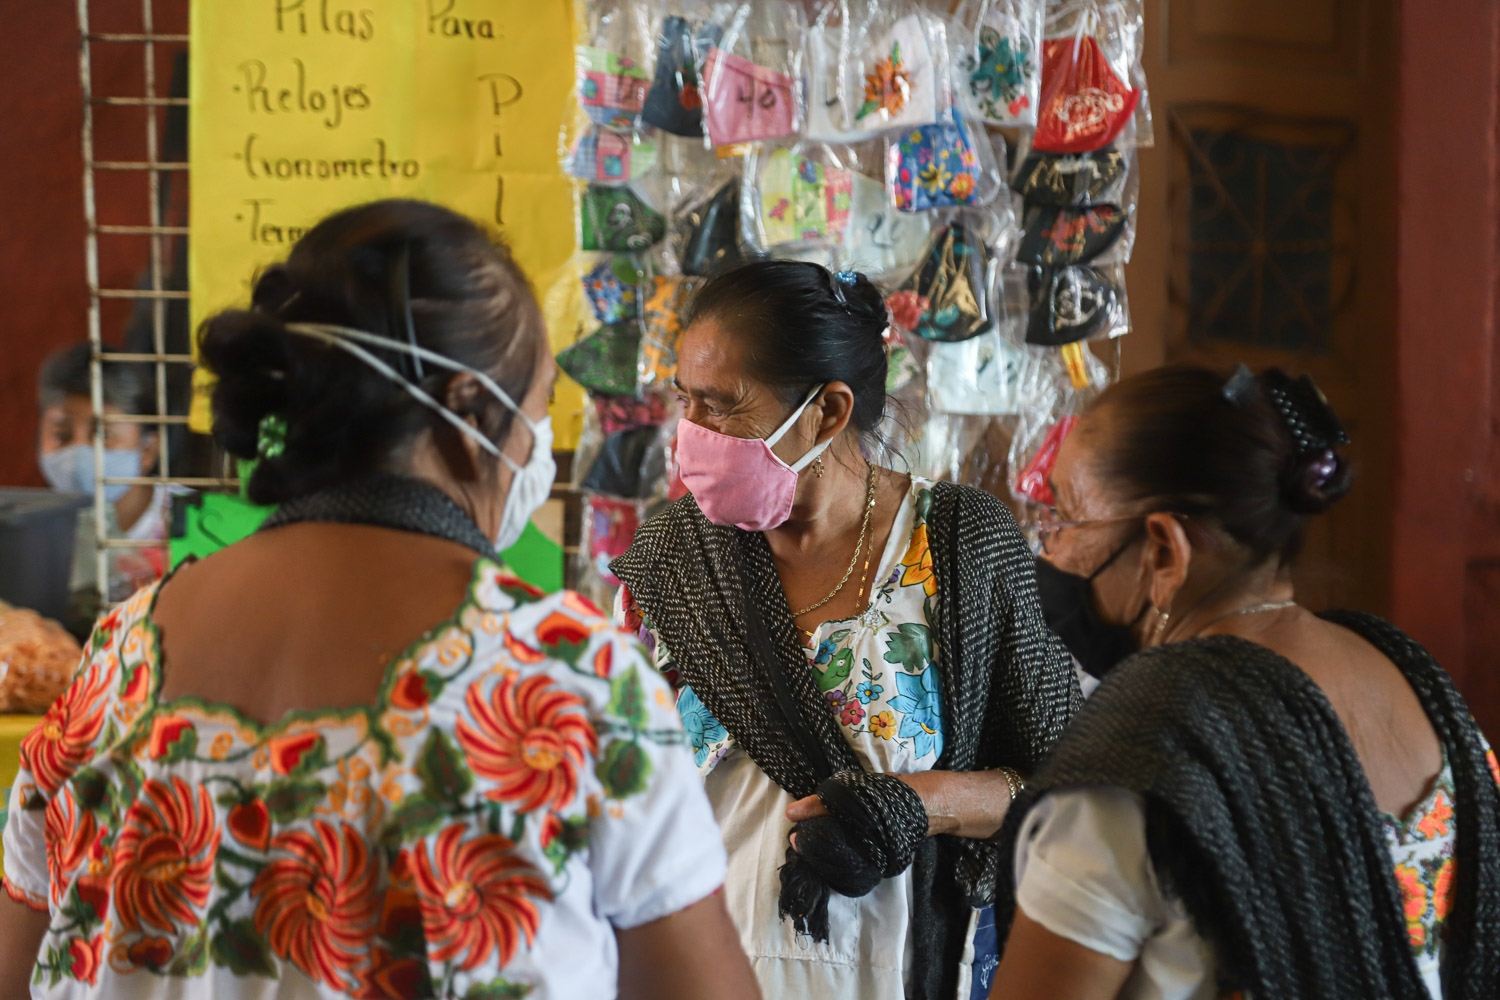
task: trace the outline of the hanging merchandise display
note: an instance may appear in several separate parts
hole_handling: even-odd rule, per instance
[[[705,132],[713,146],[727,146],[794,135],[802,128],[800,66],[803,28],[800,5],[779,0],[751,0],[737,5],[720,41],[709,50],[702,69]]]
[[[1040,59],[1045,7],[1043,0],[963,0],[954,16],[955,25],[951,35],[954,41],[955,59],[960,76],[959,93],[966,94],[973,113],[989,124],[1007,127],[1035,127],[1040,96]]]
[[[963,0],[940,6],[919,0],[577,0],[576,114],[558,147],[563,169],[577,179],[575,267],[548,292],[576,309],[582,337],[558,355],[558,366],[592,395],[572,467],[584,504],[575,583],[603,602],[618,584],[607,569],[643,520],[686,492],[674,463],[679,411],[672,401],[678,356],[695,292],[707,280],[752,258],[794,259],[865,274],[885,297],[888,412],[874,459],[1003,494],[1026,528],[1053,499],[1046,484],[1056,453],[1083,407],[1118,374],[1120,337],[1131,329],[1124,270],[1133,249],[1140,187],[1137,148],[1153,138],[1142,57],[1142,0]]]

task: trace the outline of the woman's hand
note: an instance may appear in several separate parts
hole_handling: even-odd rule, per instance
[[[973,839],[984,839],[994,835],[1003,821],[1011,801],[1010,785],[1001,771],[957,772],[935,771],[893,775],[917,791],[928,816],[928,835],[950,834]],[[817,796],[813,795],[798,800],[786,809],[787,819],[794,823],[829,814]]]

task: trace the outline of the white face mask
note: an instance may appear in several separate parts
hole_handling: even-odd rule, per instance
[[[40,456],[39,465],[44,477],[53,490],[66,493],[93,494],[95,479],[94,449],[92,445],[76,444]],[[104,478],[138,478],[141,474],[141,454],[134,450],[110,449],[105,451]],[[132,487],[127,484],[107,484],[105,488],[105,496],[112,504],[122,498]]]
[[[525,414],[511,396],[487,375],[430,350],[366,332],[336,325],[313,323],[289,323],[284,326],[290,332],[311,338],[346,351],[401,387],[415,399],[511,468],[514,476],[504,505],[500,527],[494,542],[497,551],[507,549],[519,539],[531,517],[549,497],[557,469],[552,453],[553,435],[550,416],[535,422]],[[372,353],[361,348],[358,342],[389,350],[399,350],[423,361],[447,370],[471,375],[532,432],[531,453],[524,465],[519,465],[474,426],[465,421]]]

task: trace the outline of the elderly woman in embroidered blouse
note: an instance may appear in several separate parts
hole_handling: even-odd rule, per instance
[[[214,375],[215,434],[230,453],[261,459],[248,483],[252,500],[282,505],[260,533],[147,589],[100,621],[75,682],[25,742],[4,836],[4,888],[0,909],[0,996],[95,998],[736,997],[757,995],[721,899],[724,854],[665,684],[637,645],[575,594],[534,591],[496,561],[549,491],[553,471],[546,405],[554,373],[538,308],[516,263],[468,219],[422,202],[375,202],[325,219],[255,283],[251,308],[218,315],[205,325],[201,354]]]
[[[1002,932],[1015,914],[992,996],[1089,1000],[1215,1000],[1219,998],[1470,1000],[1500,996],[1500,798],[1495,758],[1447,676],[1423,649],[1385,621],[1346,611],[1316,616],[1296,602],[1289,570],[1308,520],[1342,498],[1351,486],[1341,423],[1309,379],[1174,366],[1127,379],[1103,393],[1061,446],[1052,476],[1060,520],[1044,530],[1043,600],[1066,641],[1081,652],[1119,645],[1098,637],[1117,629],[1140,652],[1117,665],[1095,655],[1087,667],[1105,678],[1005,824],[1015,858],[996,912]]]
[[[612,565],[626,586],[619,611],[654,643],[657,661],[679,684],[678,703],[730,854],[726,899],[766,996],[884,999],[968,997],[978,912],[989,900],[998,861],[989,843],[1020,780],[1048,752],[1080,700],[1066,648],[1046,629],[1037,599],[1030,551],[1003,504],[981,491],[911,478],[874,465],[862,447],[878,429],[885,403],[887,316],[880,294],[864,276],[797,262],[763,260],[714,277],[698,293],[681,346],[677,383],[685,410],[676,446],[682,476],[692,495],[641,528],[631,549]]]

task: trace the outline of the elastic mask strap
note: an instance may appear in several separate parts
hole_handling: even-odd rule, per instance
[[[1137,530],[1130,535],[1087,579],[1091,584],[1104,572],[1117,561],[1119,557],[1137,541],[1142,531]]]
[[[826,383],[815,386],[802,403],[772,435],[765,439],[767,447],[774,447],[787,433],[826,386]],[[832,443],[832,439],[816,445],[800,459],[789,467],[795,472],[800,472],[820,457]]]
[[[467,435],[481,447],[518,472],[520,467],[476,428],[464,421],[418,386],[413,384],[388,364],[350,340],[371,343],[382,348],[406,351],[441,368],[472,375],[527,425],[535,436],[537,428],[519,409],[508,395],[486,375],[424,348],[404,345],[379,336],[335,325],[307,323],[289,323],[284,326],[290,332],[317,340],[345,351],[403,389],[417,401],[430,409],[461,433]]]

